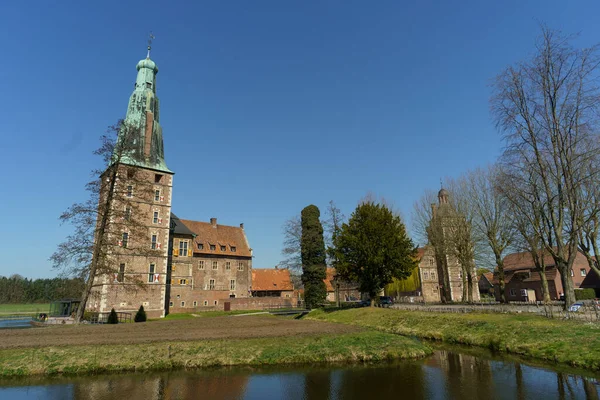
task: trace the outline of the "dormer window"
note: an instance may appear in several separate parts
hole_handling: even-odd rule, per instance
[[[221,251],[226,251],[226,246],[225,245],[221,245],[220,248]]]
[[[210,246],[210,250],[212,251],[216,250],[216,245],[211,244]]]
[[[202,243],[198,243],[197,245],[199,250],[203,250],[204,247]]]
[[[152,83],[150,82],[146,82],[146,87],[150,89],[152,88]]]
[[[230,246],[231,252],[236,252],[236,247],[234,246]]]

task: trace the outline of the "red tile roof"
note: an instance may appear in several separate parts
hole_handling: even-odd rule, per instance
[[[532,256],[529,252],[521,252],[517,253],[513,253],[505,256],[504,261],[504,270],[507,271],[534,268],[534,264]],[[548,267],[556,265],[551,255],[547,254],[544,257],[545,266]]]
[[[336,272],[335,268],[327,268],[326,271],[326,277],[324,280],[326,287],[327,292],[334,292],[334,288],[332,282],[336,274]]]
[[[234,256],[251,257],[252,255],[244,230],[240,227],[229,226],[216,224],[214,226],[209,222],[203,222],[180,219],[181,222],[197,235],[194,239],[193,250],[194,254],[203,254],[226,255]],[[203,249],[198,249],[198,244],[203,244]],[[210,250],[210,245],[215,245],[215,250]],[[221,246],[225,246],[225,251],[221,250]],[[235,252],[231,250],[235,247]]]
[[[252,269],[252,291],[290,291],[295,290],[291,281],[289,270],[285,269]]]

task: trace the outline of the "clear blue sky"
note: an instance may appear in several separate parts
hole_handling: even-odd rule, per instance
[[[159,66],[158,85],[167,164],[175,173],[173,211],[182,218],[204,220],[217,216],[219,223],[236,225],[244,221],[257,268],[272,267],[281,259],[282,223],[311,203],[323,208],[333,199],[347,216],[368,191],[388,199],[409,219],[414,201],[427,189],[437,189],[440,177],[459,175],[468,169],[495,161],[503,146],[489,116],[490,80],[506,66],[530,55],[541,22],[569,33],[582,33],[577,43],[586,46],[600,40],[600,2],[596,1],[345,1],[264,1],[156,2],[16,1],[0,4],[0,141],[4,168],[0,206],[4,213],[0,227],[0,275],[19,273],[28,277],[55,277],[48,258],[70,229],[59,225],[58,215],[72,203],[85,199],[84,185],[99,161],[91,154],[105,128],[124,116],[136,74],[136,62],[145,57],[146,33],[152,29],[156,37],[152,57]]]

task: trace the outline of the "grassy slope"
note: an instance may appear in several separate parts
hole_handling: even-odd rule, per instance
[[[431,313],[382,309],[361,308],[327,313],[320,311],[309,314],[308,318],[370,327],[381,331],[422,338],[438,340],[446,342],[487,347],[493,350],[512,353],[540,359],[553,361],[596,370],[600,370],[600,325],[578,321],[552,320],[533,315],[489,314],[465,314]]]
[[[232,365],[261,365],[326,362],[373,361],[388,359],[417,358],[431,354],[431,349],[415,340],[400,336],[374,331],[365,331],[343,335],[326,335],[295,337],[195,341],[190,342],[151,343],[138,345],[50,347],[42,349],[22,349],[0,350],[0,376],[18,376],[38,374],[54,374],[59,373],[74,374],[122,371],[138,371]]]
[[[32,313],[49,312],[50,304],[0,304],[0,314],[8,314]]]

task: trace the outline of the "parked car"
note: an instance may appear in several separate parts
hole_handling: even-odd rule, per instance
[[[379,299],[379,304],[383,307],[388,307],[393,304],[393,300],[392,297],[388,296],[380,296]]]
[[[364,300],[361,300],[360,303],[362,307],[369,307],[370,305],[370,300],[368,299]]]
[[[577,303],[573,303],[569,308],[570,313],[571,312],[575,312],[579,311],[580,308],[583,307],[583,303],[579,302],[575,302]]]

